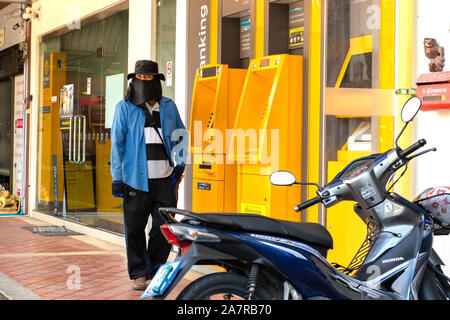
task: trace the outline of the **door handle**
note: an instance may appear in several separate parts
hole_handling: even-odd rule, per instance
[[[73,163],[80,164],[84,163],[86,159],[86,117],[82,115],[70,116],[69,133],[69,162]]]

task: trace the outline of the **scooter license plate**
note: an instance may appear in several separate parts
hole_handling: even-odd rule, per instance
[[[161,266],[160,267],[140,298],[145,298],[162,295],[169,286],[175,277],[181,265],[182,260],[178,260]]]

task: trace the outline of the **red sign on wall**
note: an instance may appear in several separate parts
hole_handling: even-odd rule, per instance
[[[418,77],[417,84],[417,95],[422,101],[422,106],[421,110],[425,111],[441,109],[450,109],[450,72],[437,72],[435,73],[431,73],[423,74]]]
[[[23,119],[17,119],[16,122],[16,129],[20,129],[23,128]]]

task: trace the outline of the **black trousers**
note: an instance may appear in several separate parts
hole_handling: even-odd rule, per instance
[[[130,279],[135,279],[156,272],[160,265],[165,264],[170,253],[171,247],[160,230],[160,226],[164,223],[164,219],[158,211],[159,207],[176,207],[176,198],[174,189],[169,178],[149,180],[149,192],[144,192],[125,186],[123,206],[126,247],[128,266],[128,271]],[[152,227],[149,234],[149,239],[147,245],[145,230],[150,213],[152,217]]]

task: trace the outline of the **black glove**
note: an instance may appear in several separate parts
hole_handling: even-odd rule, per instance
[[[174,167],[174,168],[170,177],[171,179],[172,186],[175,187],[178,182],[183,174],[184,170],[184,168],[179,166]]]
[[[112,186],[112,195],[115,197],[124,197],[124,183],[120,180],[118,181],[113,181]]]

